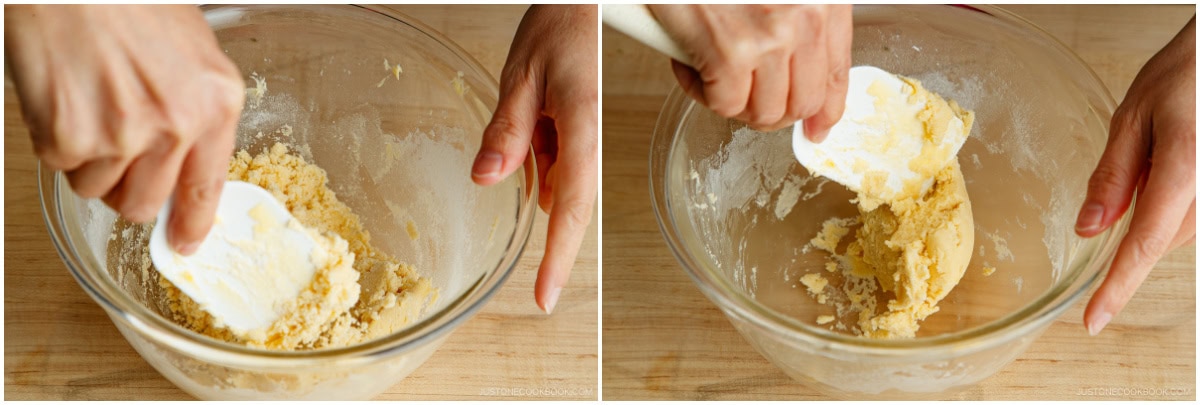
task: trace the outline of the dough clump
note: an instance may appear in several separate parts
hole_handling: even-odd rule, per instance
[[[970,202],[957,158],[946,167],[930,167],[941,158],[924,153],[910,162],[910,168],[919,173],[932,173],[933,184],[924,194],[916,184],[906,188],[906,192],[890,200],[881,200],[865,186],[855,199],[859,212],[857,218],[830,218],[809,244],[832,255],[826,268],[842,270],[838,301],[830,298],[828,292],[815,291],[810,284],[809,294],[823,303],[836,306],[838,318],[845,317],[854,333],[868,338],[887,339],[915,337],[922,321],[939,310],[939,304],[960,281],[970,260],[974,242],[974,226]],[[926,106],[917,116],[921,123],[918,134],[929,144],[940,143],[947,126],[961,122],[963,133],[969,133],[973,122],[973,113],[925,89],[918,81],[902,77],[912,91],[907,95],[910,103],[921,102]],[[843,253],[839,253],[837,247],[854,225],[860,225]],[[899,131],[892,136],[914,136]],[[823,316],[817,324],[832,322]],[[887,298],[886,306],[878,303]]]

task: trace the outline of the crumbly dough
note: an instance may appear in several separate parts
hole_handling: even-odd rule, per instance
[[[214,328],[224,328],[239,339],[259,346],[272,347],[285,340],[313,341],[321,330],[309,326],[326,324],[353,306],[359,297],[358,272],[352,267],[354,256],[344,239],[332,233],[321,233],[303,226],[294,218],[283,223],[266,204],[257,204],[246,213],[253,224],[252,238],[237,240],[224,239],[233,248],[248,252],[254,252],[277,259],[262,263],[232,259],[217,267],[195,262],[186,264],[178,253],[174,253],[178,277],[170,278],[164,273],[159,273],[183,293],[201,291],[207,296],[206,305],[218,302],[241,313],[203,311],[213,316],[211,323]],[[247,297],[223,283],[215,284],[224,288],[203,288],[197,283],[210,283],[227,277],[237,279],[241,286],[254,292],[254,297]],[[291,238],[288,234],[303,234],[314,243],[308,255],[298,255],[289,245]],[[260,319],[275,319],[270,324],[257,326]],[[213,232],[224,225],[218,215]],[[247,308],[256,304],[265,308]],[[215,243],[210,235],[208,243]],[[205,303],[196,303],[203,308]]]
[[[829,296],[823,291],[829,283],[827,279],[818,273],[810,273],[801,277],[800,282],[805,285],[809,294],[817,298],[818,303],[824,304]]]
[[[939,310],[938,304],[960,281],[971,258],[974,241],[974,231],[971,207],[959,164],[955,158],[948,167],[928,167],[938,161],[938,157],[922,155],[910,162],[910,167],[917,173],[934,173],[932,186],[922,194],[916,184],[906,188],[906,194],[882,201],[866,184],[856,198],[859,214],[856,220],[835,217],[827,220],[809,244],[831,254],[832,259],[827,265],[828,269],[840,269],[839,301],[829,300],[826,292],[816,291],[807,282],[809,293],[821,303],[828,301],[837,308],[839,317],[845,316],[855,325],[854,332],[865,337],[884,339],[915,337],[920,322]],[[938,140],[952,117],[959,117],[965,126],[964,133],[969,133],[974,114],[924,89],[916,80],[901,78],[911,86],[910,102],[925,102],[926,107],[918,116],[922,124],[918,129],[925,140]],[[842,254],[836,249],[852,225],[862,224]],[[886,305],[879,305],[880,297],[887,297]]]
[[[272,193],[305,226],[328,235],[321,248],[330,253],[329,264],[319,268],[309,289],[302,292],[292,311],[275,323],[265,336],[236,336],[165,279],[158,278],[174,321],[190,329],[215,338],[248,346],[282,350],[301,350],[347,346],[392,333],[414,320],[426,305],[437,298],[429,279],[417,274],[413,269],[371,246],[369,233],[364,229],[358,216],[339,200],[327,185],[328,179],[324,170],[289,152],[287,146],[277,143],[253,158],[247,150],[239,151],[230,165],[228,179],[244,181],[258,185]],[[344,304],[350,295],[358,296],[352,307]]]

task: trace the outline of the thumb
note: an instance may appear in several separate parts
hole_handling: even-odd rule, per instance
[[[1128,209],[1135,189],[1146,167],[1150,144],[1149,131],[1141,114],[1133,109],[1119,108],[1111,121],[1109,141],[1088,183],[1088,192],[1077,218],[1076,233],[1084,237],[1094,236],[1105,230]]]
[[[520,63],[507,65],[501,79],[501,90],[497,108],[483,134],[482,144],[472,167],[472,180],[477,184],[486,186],[499,182],[518,168],[524,160],[530,149],[530,141],[539,116],[541,112],[542,99],[541,94],[542,80],[539,74]]]

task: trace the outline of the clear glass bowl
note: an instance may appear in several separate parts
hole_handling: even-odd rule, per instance
[[[960,285],[940,304],[941,311],[928,317],[914,340],[877,341],[832,331],[814,319],[832,311],[806,294],[800,275],[823,271],[826,253],[803,249],[827,218],[854,216],[853,194],[837,183],[811,179],[792,155],[790,128],[772,133],[749,131],[740,123],[717,116],[675,89],[667,100],[656,125],[651,154],[651,191],[661,230],[683,268],[759,352],[792,377],[831,396],[859,398],[917,398],[944,395],[987,378],[1021,353],[1049,324],[1083,296],[1105,272],[1131,215],[1124,215],[1111,230],[1089,240],[1076,237],[1072,227],[1090,175],[1104,147],[1114,102],[1102,83],[1086,65],[1055,39],[1021,18],[994,7],[914,6],[855,6],[853,64],[872,65],[921,80],[926,87],[977,112],[975,126],[959,157],[975,214],[975,255]],[[985,265],[998,269],[992,276],[981,274]]]
[[[138,247],[109,242],[113,232],[145,233],[148,227],[128,224],[98,200],[77,198],[63,175],[39,167],[42,207],[54,244],[77,282],[103,307],[132,346],[155,368],[186,392],[204,399],[348,399],[373,397],[404,378],[435,351],[447,334],[476,312],[510,275],[529,237],[536,201],[534,160],[528,158],[520,171],[503,182],[486,188],[473,185],[469,176],[474,154],[497,100],[497,83],[476,61],[440,34],[394,11],[368,6],[205,6],[205,13],[226,53],[237,63],[251,88],[257,86],[251,76],[265,79],[267,91],[257,108],[246,107],[238,131],[238,148],[248,148],[254,154],[279,140],[327,171],[331,189],[362,218],[377,248],[402,260],[430,279],[440,295],[413,324],[393,334],[351,347],[299,352],[281,352],[252,349],[214,340],[180,327],[165,317],[154,299],[162,293],[153,270],[132,266],[128,256]],[[410,222],[418,233],[415,239],[408,234]]]

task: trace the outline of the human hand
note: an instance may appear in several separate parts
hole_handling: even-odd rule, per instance
[[[38,157],[51,169],[64,171],[71,186],[81,198],[100,198],[129,221],[140,222],[152,221],[167,198],[174,192],[175,204],[168,226],[168,240],[182,255],[194,252],[210,228],[231,155],[244,92],[239,72],[218,46],[215,37],[197,6],[127,6],[5,5],[5,49]]]
[[[495,184],[519,168],[526,157],[532,141],[540,185],[539,206],[550,215],[546,251],[538,271],[535,293],[535,301],[547,314],[552,311],[565,284],[591,219],[598,188],[597,79],[597,9],[595,5],[535,5],[530,7],[517,30],[501,77],[499,102],[495,113],[483,136],[483,143],[472,168],[472,180],[481,186]]]
[[[1128,232],[1121,242],[1105,280],[1094,294],[1085,311],[1085,324],[1091,336],[1099,333],[1128,302],[1158,260],[1169,251],[1195,239],[1196,164],[1196,124],[1195,21],[1194,17],[1180,33],[1142,68],[1112,119],[1108,144],[1089,182],[1088,193],[1077,220],[1076,231],[1080,236],[1091,237],[1110,227],[1128,208],[1136,186],[1138,201]]]
[[[844,109],[851,61],[852,17],[850,5],[649,5],[650,10],[673,38],[692,58],[692,67],[672,60],[674,73],[684,91],[696,100],[722,116],[741,120],[760,130],[775,130],[803,121],[805,135],[815,142],[823,140],[832,126],[840,119]]]

